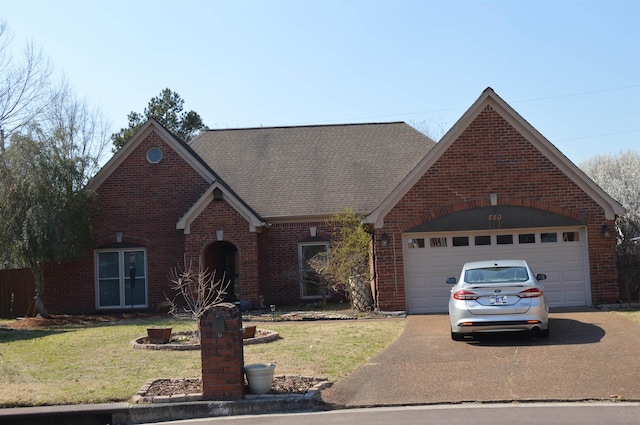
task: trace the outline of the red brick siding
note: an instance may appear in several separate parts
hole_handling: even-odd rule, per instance
[[[212,243],[217,241],[217,230],[223,230],[223,240],[232,244],[237,248],[238,262],[238,277],[236,285],[239,285],[240,293],[240,299],[252,299],[257,306],[259,291],[258,245],[257,240],[258,233],[249,231],[249,223],[234,209],[226,201],[212,201],[190,226],[190,234],[186,235],[185,251],[187,255],[202,259],[205,249]]]
[[[260,254],[260,274],[261,278],[260,287],[261,294],[264,298],[265,305],[276,304],[295,304],[300,302],[300,282],[295,278],[299,265],[298,244],[311,236],[309,227],[316,227],[317,231],[316,236],[327,240],[331,239],[331,227],[324,222],[304,222],[300,223],[275,224],[258,236],[258,242]]]
[[[115,232],[123,232],[123,242],[132,242],[147,247],[148,296],[150,308],[154,308],[156,304],[164,299],[164,294],[170,294],[170,283],[167,277],[171,268],[182,262],[184,249],[184,231],[176,229],[176,224],[207,188],[207,182],[189,165],[155,132],[151,132],[109,177],[97,188],[97,201],[100,209],[93,221],[96,243],[87,253],[84,259],[77,262],[51,266],[45,278],[45,304],[51,313],[87,313],[95,311],[94,249],[108,243],[115,243]],[[153,147],[159,147],[163,152],[163,159],[157,164],[150,164],[146,159],[146,152]]]
[[[383,310],[402,310],[406,309],[405,298],[402,232],[418,224],[437,217],[465,209],[490,206],[489,194],[498,193],[498,205],[513,205],[542,209],[579,220],[588,226],[588,237],[592,298],[594,303],[615,300],[618,296],[617,275],[615,249],[615,238],[604,239],[601,234],[602,225],[606,224],[613,229],[613,222],[605,220],[602,208],[491,108],[487,107],[446,151],[392,210],[385,218],[385,228],[376,231],[377,240],[384,230],[389,235],[389,246],[385,248],[377,246],[376,266],[378,291],[380,295],[379,308]]]

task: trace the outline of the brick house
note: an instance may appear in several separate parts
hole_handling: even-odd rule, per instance
[[[618,299],[615,239],[611,234],[616,216],[625,210],[591,180],[488,87],[438,144],[402,122],[219,130],[205,130],[186,145],[153,120],[148,121],[90,182],[88,188],[96,193],[100,211],[94,219],[95,243],[83,261],[53,266],[47,271],[45,301],[50,313],[82,313],[128,309],[152,309],[170,293],[169,269],[190,260],[200,261],[232,281],[230,292],[238,299],[269,304],[293,304],[318,298],[317,290],[292,278],[312,254],[331,249],[331,230],[325,219],[347,207],[363,215],[373,230],[372,247],[375,278],[372,284],[377,309],[421,313],[446,312],[449,289],[444,279],[457,274],[465,261],[498,258],[524,258],[538,273],[547,273],[545,287],[551,306],[586,306]],[[133,262],[136,270],[135,287],[131,289],[128,269]]]

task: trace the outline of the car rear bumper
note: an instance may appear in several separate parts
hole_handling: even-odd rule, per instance
[[[548,317],[543,317],[531,315],[524,315],[515,319],[513,316],[507,317],[493,316],[495,317],[469,317],[459,318],[451,323],[451,331],[455,333],[461,333],[465,334],[485,332],[531,331],[548,329]]]

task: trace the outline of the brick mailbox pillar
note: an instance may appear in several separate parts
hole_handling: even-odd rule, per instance
[[[202,381],[203,398],[210,400],[231,400],[244,398],[244,381],[243,368],[244,364],[242,330],[242,316],[240,310],[234,305],[230,303],[222,303],[210,308],[200,319],[201,343]]]

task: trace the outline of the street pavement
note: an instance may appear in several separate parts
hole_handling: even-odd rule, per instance
[[[468,342],[451,341],[447,315],[411,315],[406,318],[406,326],[401,336],[387,348],[350,374],[322,392],[323,401],[338,406],[355,407],[474,402],[611,400],[620,401],[640,401],[640,324],[612,312],[588,310],[575,312],[551,312],[551,333],[549,338],[537,339],[527,335],[503,334],[487,336]]]
[[[349,425],[356,424],[379,425],[397,424],[408,425],[440,424],[453,425],[498,425],[502,424],[535,425],[543,424],[552,425],[600,425],[604,424],[627,425],[637,425],[640,414],[640,403],[590,402],[586,403],[551,403],[448,405],[389,407],[337,410],[326,412],[315,412],[261,415],[250,415],[238,417],[210,418],[170,422],[176,425],[221,425],[227,423],[237,425]]]

